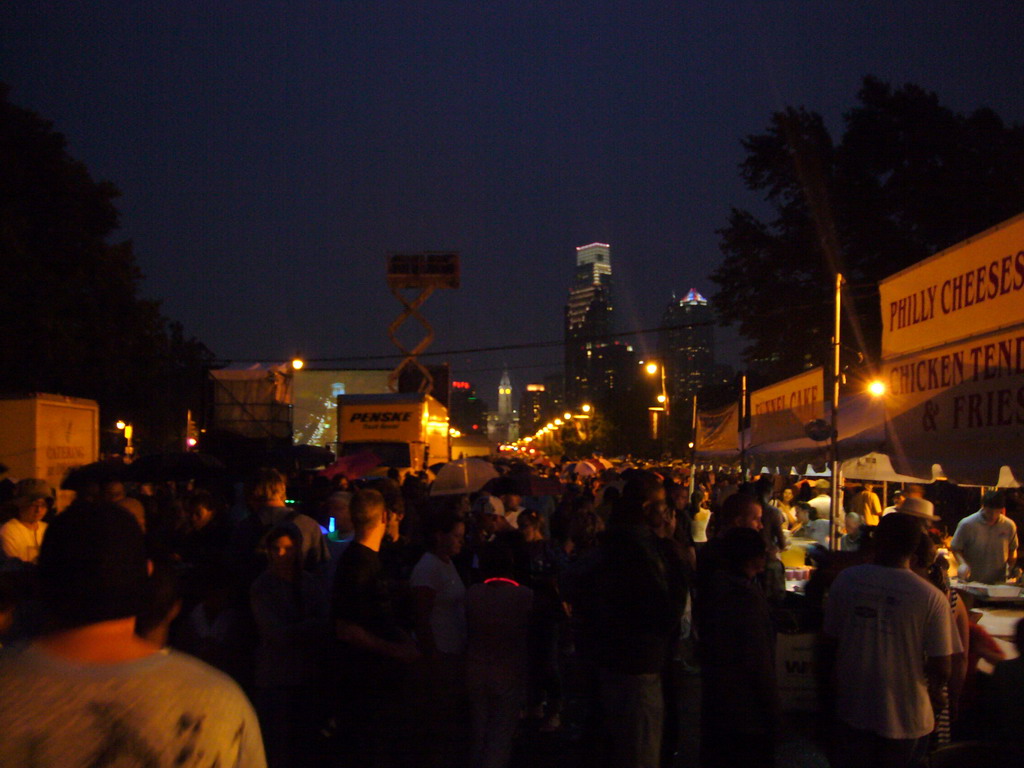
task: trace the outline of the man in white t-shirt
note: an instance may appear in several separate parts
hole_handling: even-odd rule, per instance
[[[893,492],[892,498],[893,504],[883,509],[881,516],[884,517],[900,510],[905,498],[904,491],[897,490]]]
[[[136,635],[136,616],[147,608],[148,570],[143,532],[129,512],[116,505],[76,502],[54,520],[41,549],[37,573],[41,601],[51,621],[47,631],[25,647],[0,656],[0,766],[35,766],[39,768],[76,768],[80,766],[159,766],[203,764],[249,768],[267,768],[257,716],[239,686],[224,674],[187,655],[160,647]]]
[[[48,512],[53,496],[45,480],[37,479],[23,479],[15,486],[15,494],[12,502],[17,511],[16,515],[0,527],[0,545],[6,557],[20,560],[27,563],[36,563],[47,527],[43,519]]]
[[[831,520],[831,507],[830,484],[828,480],[820,479],[814,483],[814,487],[816,495],[808,503],[817,510],[817,519],[827,521]]]
[[[952,654],[962,652],[958,636],[952,630],[952,616],[949,601],[939,590],[910,570],[910,560],[925,532],[917,519],[897,513],[883,518],[876,531],[876,562],[843,569],[832,586],[826,606],[824,627],[827,660],[834,655],[834,682],[836,686],[836,710],[841,732],[834,765],[840,768],[859,766],[916,766],[926,753],[929,735],[934,728],[933,702],[942,704],[943,686],[950,677]]]
[[[1005,516],[1005,494],[1000,491],[989,491],[984,495],[982,508],[977,512],[962,519],[958,525],[951,543],[951,549],[959,562],[958,574],[963,581],[969,579],[985,583],[1001,583],[1006,581],[1007,566],[1016,561],[1018,544],[1016,524]]]

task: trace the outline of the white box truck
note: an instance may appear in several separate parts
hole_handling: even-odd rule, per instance
[[[338,397],[338,456],[346,456],[369,450],[376,454],[384,466],[406,471],[418,471],[434,464],[450,461],[449,438],[449,421],[447,408],[429,394],[417,393],[394,393],[370,395],[342,395]]]
[[[99,457],[99,407],[96,401],[53,394],[34,393],[23,397],[0,398],[0,463],[7,466],[6,476],[14,480],[33,477],[44,479],[57,493],[57,508],[62,509],[74,499],[73,491],[59,491],[60,484],[69,469],[96,461]]]

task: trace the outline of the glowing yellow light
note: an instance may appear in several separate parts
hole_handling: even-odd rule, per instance
[[[882,397],[886,392],[886,386],[884,382],[880,380],[872,380],[868,386],[868,392],[875,397]]]
[[[563,418],[567,421],[571,419],[572,418],[572,414],[570,412],[566,412],[563,414]]]
[[[196,438],[192,437],[190,437],[186,440],[187,444],[190,448],[196,446],[197,442]]]
[[[582,405],[582,411],[585,413],[590,413],[591,409],[592,409],[591,405],[587,404],[583,404],[585,405]]]
[[[126,426],[126,422],[122,421],[124,420],[118,420],[115,425],[118,430],[124,430]]]
[[[655,363],[650,363],[646,365],[646,370],[648,374],[654,374],[658,372],[658,365]]]
[[[664,403],[666,399],[666,395],[660,394],[656,397],[659,403]]]
[[[301,370],[304,365],[304,361],[298,358],[291,360],[291,365],[294,370]]]
[[[556,418],[553,423],[557,426],[561,426],[563,423],[564,422],[560,419]]]

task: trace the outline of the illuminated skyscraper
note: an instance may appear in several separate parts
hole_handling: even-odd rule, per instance
[[[659,337],[660,354],[666,363],[667,385],[673,398],[686,397],[698,392],[708,384],[714,372],[714,313],[707,300],[695,289],[691,289],[684,298],[671,300],[662,317],[662,330]]]
[[[521,435],[532,435],[544,424],[546,415],[552,411],[546,401],[546,389],[544,384],[530,384],[521,392],[519,406],[519,423]]]
[[[566,406],[574,407],[594,396],[597,383],[591,371],[590,361],[596,347],[610,343],[613,324],[610,245],[602,243],[592,243],[577,248],[575,273],[565,310],[565,384]]]

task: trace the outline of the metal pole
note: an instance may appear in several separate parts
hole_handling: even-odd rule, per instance
[[[661,368],[661,384],[664,401],[665,430],[663,437],[663,455],[667,454],[671,455],[670,440],[670,406],[669,395],[666,386],[665,364],[662,361]]]
[[[689,498],[692,500],[695,489],[695,477],[696,473],[695,466],[695,456],[697,448],[698,405],[698,401],[697,394],[694,394],[691,424],[691,452],[690,456],[691,462],[690,471]]]
[[[833,363],[832,370],[831,433],[831,460],[832,486],[830,532],[830,549],[838,549],[840,501],[840,467],[838,449],[838,419],[841,375],[840,352],[841,294],[843,279],[842,273],[836,273],[834,304],[834,332],[832,341]]]
[[[747,416],[747,375],[743,374],[741,378],[740,418],[740,435],[741,461],[742,477],[745,482],[747,479],[747,469],[746,444],[743,437],[744,427]]]

